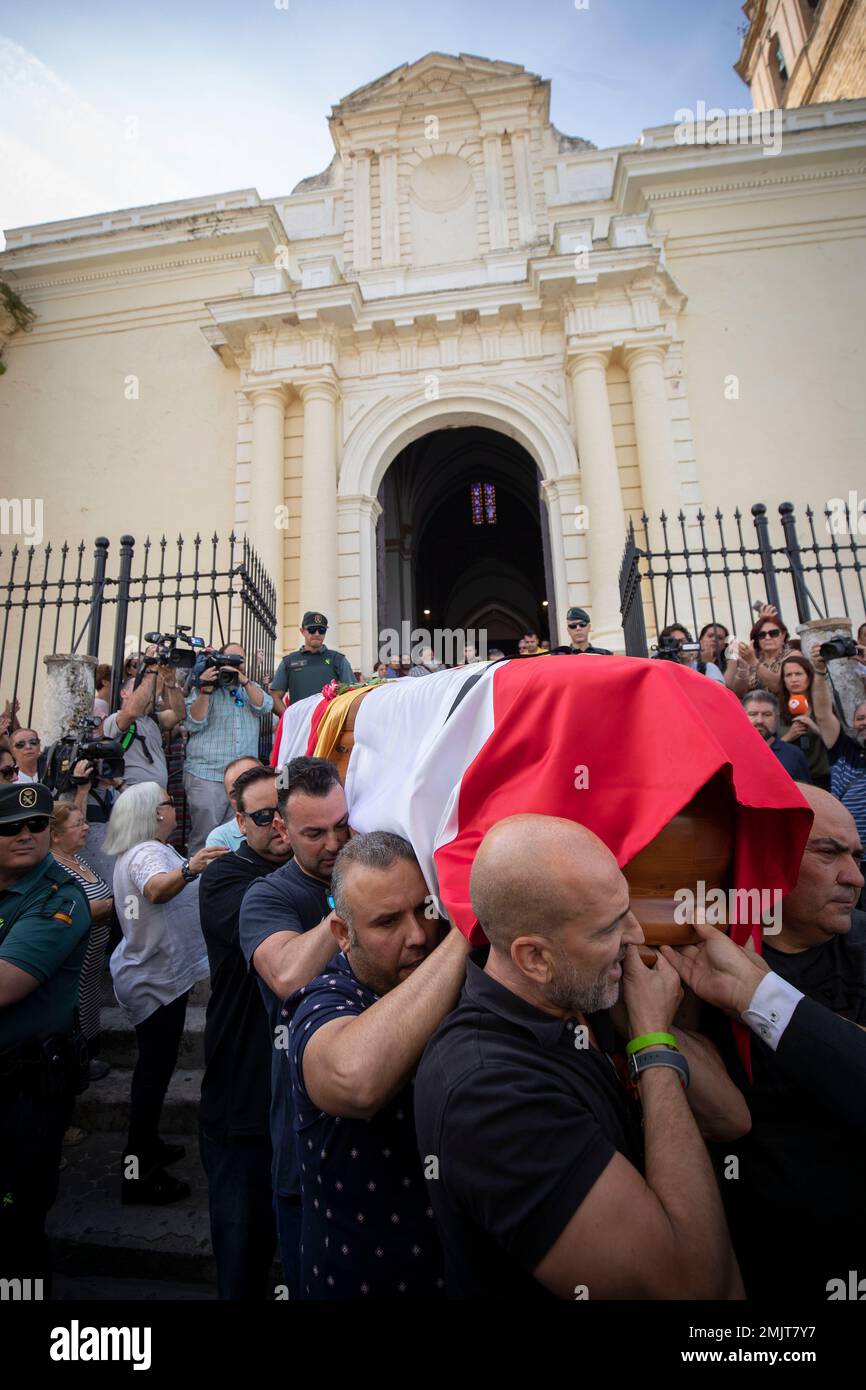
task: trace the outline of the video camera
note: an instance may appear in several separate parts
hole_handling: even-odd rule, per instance
[[[119,739],[93,739],[93,731],[102,721],[87,715],[78,727],[60,739],[53,747],[49,755],[44,780],[55,798],[89,781],[92,788],[101,780],[109,781],[123,776],[125,765],[123,752]],[[87,760],[92,766],[92,772],[83,778],[73,776],[73,769],[80,760]]]
[[[214,653],[207,658],[207,665],[218,669],[218,683],[222,686],[227,688],[237,684],[239,677],[239,671],[243,663],[244,658],[237,654],[228,655],[221,653]],[[210,682],[203,683],[199,676],[199,688],[209,689]]]
[[[857,656],[857,643],[848,637],[838,637],[829,640],[819,646],[819,653],[825,662]]]
[[[192,669],[199,653],[205,644],[203,638],[196,636],[186,636],[190,631],[189,625],[178,625],[174,633],[163,634],[158,632],[145,633],[145,640],[150,644],[156,644],[157,654],[143,657],[144,666],[165,665],[183,669]]]
[[[678,661],[681,653],[700,653],[700,642],[690,642],[668,635],[659,637],[658,643],[652,646],[653,659],[662,659],[670,661]]]

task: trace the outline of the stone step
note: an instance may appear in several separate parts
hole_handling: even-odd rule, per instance
[[[136,1033],[119,1007],[115,1006],[111,1008],[103,1007],[101,1011],[101,1042],[99,1058],[115,1067],[133,1068],[137,1055]],[[201,1006],[188,1006],[178,1056],[178,1067],[204,1069],[204,1032],[206,1009]]]
[[[130,1090],[132,1069],[116,1067],[102,1080],[91,1082],[87,1090],[76,1099],[73,1124],[87,1131],[108,1131],[125,1135],[128,1126]],[[162,1133],[170,1132],[190,1137],[196,1142],[202,1075],[202,1069],[179,1066],[173,1074],[163,1107],[160,1129]]]
[[[188,1199],[165,1206],[122,1206],[120,1199],[120,1164],[125,1135],[117,1132],[91,1132],[78,1146],[62,1148],[66,1166],[61,1172],[58,1199],[48,1216],[47,1230],[52,1243],[54,1267],[64,1275],[115,1277],[212,1285],[215,1278],[208,1216],[206,1179],[199,1160],[197,1143],[188,1134],[170,1130],[167,1124],[162,1132],[167,1141],[185,1143],[186,1157],[171,1167],[171,1174],[190,1183],[192,1191]],[[96,1294],[91,1297],[116,1297],[120,1294]],[[76,1295],[58,1290],[69,1299]]]

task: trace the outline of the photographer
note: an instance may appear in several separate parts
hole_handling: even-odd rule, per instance
[[[654,659],[672,660],[706,675],[721,684],[725,684],[725,678],[715,662],[702,659],[700,655],[700,643],[694,643],[689,632],[682,624],[675,623],[667,626],[659,633],[657,650],[654,654]]]
[[[223,775],[227,762],[242,756],[258,758],[262,719],[273,711],[273,699],[258,683],[249,679],[244,671],[246,653],[241,645],[229,643],[212,658],[212,663],[197,676],[194,688],[186,700],[186,726],[190,731],[187,747],[184,784],[189,810],[191,827],[187,849],[191,855],[203,846],[210,831],[228,819],[233,812],[223,784]]]
[[[866,843],[866,700],[860,702],[853,711],[852,734],[844,731],[834,708],[831,678],[826,665],[833,644],[827,642],[813,651],[812,662],[816,678],[813,683],[813,710],[814,718],[828,751],[831,768],[831,791],[847,808],[853,817],[862,842]],[[866,647],[851,643],[854,650],[846,652],[848,661],[859,663],[866,659]]]
[[[121,709],[104,720],[103,729],[105,737],[119,739],[123,752],[125,768],[124,779],[128,786],[154,780],[160,785],[166,785],[168,774],[161,732],[171,730],[185,718],[185,704],[179,687],[175,667],[161,663],[155,658],[146,657],[129,693],[121,692]]]

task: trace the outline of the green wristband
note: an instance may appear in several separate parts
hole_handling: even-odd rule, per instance
[[[664,1032],[655,1032],[638,1036],[630,1041],[626,1047],[626,1054],[630,1055],[648,1047],[666,1045],[678,1050],[678,1045],[675,1038],[672,1034]]]

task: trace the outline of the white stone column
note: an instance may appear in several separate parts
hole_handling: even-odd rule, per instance
[[[303,403],[303,483],[301,521],[301,544],[299,574],[299,604],[301,614],[309,608],[323,612],[329,620],[328,646],[337,647],[339,642],[337,490],[337,414],[338,390],[330,379],[298,384],[296,388]]]
[[[397,266],[400,260],[400,239],[397,170],[397,151],[386,151],[379,155],[380,230],[381,238],[381,260],[383,268]]]
[[[511,143],[518,217],[518,241],[522,245],[535,243],[537,233],[535,215],[531,165],[530,136],[528,130],[512,134]]]
[[[383,508],[375,497],[360,494],[338,496],[338,517],[340,548],[339,593],[341,631],[344,651],[355,669],[359,669],[363,676],[369,676],[378,657],[376,524]]]
[[[663,510],[674,527],[669,526],[669,537],[677,536],[676,521],[681,505],[674,458],[672,426],[664,378],[665,347],[661,344],[647,344],[624,350],[624,362],[629,376],[633,409],[643,505],[650,520],[650,536],[656,540],[661,541],[660,514]]]
[[[366,154],[356,154],[352,161],[353,225],[353,242],[352,259],[355,270],[369,269],[372,265],[371,212],[371,182],[370,177],[371,163],[370,156]]]
[[[663,549],[663,533],[659,516],[663,510],[666,515],[668,544],[673,552],[682,548],[682,532],[677,518],[683,506],[674,455],[672,423],[664,376],[665,344],[649,343],[624,350],[624,361],[630,380],[643,506],[649,520],[650,547],[655,550]],[[696,621],[687,580],[682,572],[683,563],[675,558],[672,562],[675,573],[669,589],[657,588],[657,598],[663,598],[659,619],[668,624],[675,618],[691,630]]]
[[[489,241],[491,250],[507,248],[509,243],[507,209],[505,195],[501,137],[497,135],[489,135],[484,138],[483,142],[488,208]]]
[[[271,385],[252,389],[248,393],[252,408],[251,475],[248,535],[273,583],[277,599],[277,629],[281,642],[284,616],[284,549],[285,527],[278,524],[277,508],[285,503],[284,462],[284,424],[286,392],[284,387]]]
[[[625,542],[625,526],[606,375],[609,353],[600,349],[580,353],[568,362],[568,372],[572,385],[572,394],[580,467],[582,501],[588,512],[587,542],[593,642],[620,650],[624,649],[619,600],[619,569]]]
[[[553,572],[555,613],[548,613],[551,645],[563,644],[567,639],[565,614],[572,600],[579,601],[579,590],[581,561],[580,557],[581,539],[574,529],[575,509],[578,499],[578,480],[575,474],[567,477],[543,480],[540,485],[548,511],[551,567]]]

